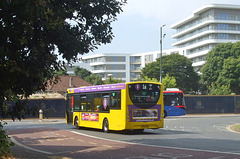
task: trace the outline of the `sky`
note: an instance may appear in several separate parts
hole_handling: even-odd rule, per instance
[[[127,0],[127,4],[123,7],[123,11],[117,17],[117,21],[113,22],[112,25],[114,37],[111,43],[101,45],[97,50],[89,54],[106,53],[110,53],[117,54],[121,53],[125,54],[132,53],[142,53],[147,52],[158,51],[160,47],[160,28],[163,24],[167,25],[163,28],[163,34],[167,34],[166,35],[163,40],[163,49],[169,49],[173,48],[172,45],[175,41],[172,37],[176,31],[173,29],[171,29],[171,25],[175,24],[175,23],[192,15],[194,11],[208,4],[231,4],[240,5],[240,0],[180,0]]]

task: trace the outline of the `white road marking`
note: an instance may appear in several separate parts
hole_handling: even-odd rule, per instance
[[[240,153],[226,152],[215,151],[209,150],[194,149],[188,148],[183,148],[175,147],[165,146],[151,145],[138,143],[134,143],[125,141],[121,141],[117,140],[109,139],[93,136],[78,132],[72,131],[70,131],[70,132],[81,135],[89,137],[98,139],[103,140],[115,142],[134,145],[146,146],[151,147],[166,148],[180,150],[186,150],[190,151],[205,152],[216,153],[223,154],[227,154],[240,155]]]
[[[53,153],[49,152],[37,149],[32,148],[22,144],[17,141],[12,137],[11,136],[11,140],[16,144],[20,146],[25,148],[26,149],[38,152],[51,155],[55,153]]]

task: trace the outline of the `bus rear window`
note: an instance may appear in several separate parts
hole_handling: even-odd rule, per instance
[[[149,108],[157,104],[158,101],[160,96],[160,85],[155,84],[143,83],[138,83],[136,84],[130,84],[128,85],[129,93],[130,98],[133,104],[138,107],[143,108]]]

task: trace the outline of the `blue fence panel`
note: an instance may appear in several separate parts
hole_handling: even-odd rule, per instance
[[[43,111],[43,116],[47,118],[50,117],[64,117],[65,115],[65,107],[66,103],[64,99],[38,99],[40,100],[36,99],[38,100],[28,100],[27,102],[27,106],[25,112],[25,117],[38,117],[39,113],[39,110],[42,109]]]
[[[191,96],[185,95],[186,110],[186,114],[192,114],[213,113],[240,113],[240,96]],[[42,109],[44,118],[53,117],[65,117],[65,109],[66,103],[65,99],[39,99],[35,100],[22,100],[22,104],[21,105],[24,109],[24,111],[20,113],[26,118],[38,118],[39,116],[39,110]],[[10,111],[14,110],[15,105],[13,102],[9,102],[9,106],[8,111]],[[168,116],[175,115],[183,115],[183,112],[181,112],[177,111],[182,109],[176,108],[179,109],[174,112],[177,114],[168,114]],[[11,118],[11,116],[2,116],[5,118]]]
[[[185,96],[186,109],[186,113],[188,114],[201,113],[235,113],[235,110],[236,96]],[[240,103],[239,104],[240,106]]]

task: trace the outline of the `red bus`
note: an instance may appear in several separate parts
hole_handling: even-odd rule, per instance
[[[163,91],[164,105],[164,117],[169,116],[176,116],[185,115],[186,113],[186,107],[184,98],[184,94],[183,91],[176,88],[167,88],[166,91]]]

